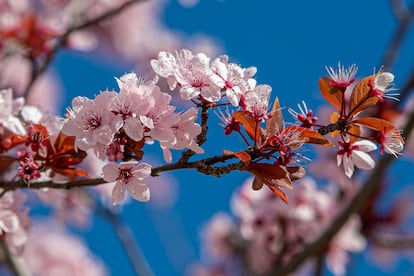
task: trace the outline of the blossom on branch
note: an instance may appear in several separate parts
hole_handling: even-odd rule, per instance
[[[373,169],[375,165],[375,161],[366,153],[377,149],[377,146],[372,142],[368,140],[361,140],[356,142],[348,142],[338,141],[341,148],[337,153],[337,165],[340,166],[342,162],[346,175],[351,178],[354,172],[355,166],[362,169],[367,170]]]
[[[108,182],[115,182],[115,185],[112,191],[112,203],[115,205],[119,204],[124,200],[126,187],[128,187],[128,192],[130,196],[139,201],[148,201],[150,197],[150,190],[144,182],[144,177],[150,176],[151,172],[151,166],[146,163],[128,162],[124,162],[119,164],[114,164],[110,163],[106,165],[102,168],[103,174],[103,179]]]

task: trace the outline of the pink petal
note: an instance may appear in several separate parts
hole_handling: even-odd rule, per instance
[[[143,137],[144,130],[143,127],[138,119],[130,117],[131,118],[126,119],[124,126],[124,129],[126,133],[129,137],[135,141],[140,141]]]
[[[118,178],[119,174],[119,170],[117,165],[110,163],[108,164],[107,164],[102,168],[103,178],[106,182],[112,182],[116,180]]]
[[[19,227],[19,221],[17,215],[12,212],[8,210],[2,210],[0,213],[0,229],[7,233],[12,233],[16,231]]]
[[[150,193],[149,189],[145,184],[141,182],[137,179],[134,179],[128,183],[128,191],[131,196],[132,197],[137,200],[140,201],[144,202],[149,201],[150,197]]]
[[[114,187],[112,191],[112,204],[115,205],[120,204],[123,200],[125,196],[125,186],[122,182],[118,181],[117,181],[115,186]]]
[[[357,150],[354,150],[352,153],[352,158],[356,166],[359,168],[367,170],[373,169],[375,166],[375,162],[371,157],[370,155],[369,155],[365,152]]]
[[[138,178],[141,178],[150,176],[151,172],[151,165],[150,165],[146,163],[140,163],[133,171],[134,176]]]

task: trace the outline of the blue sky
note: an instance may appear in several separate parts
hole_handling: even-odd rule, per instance
[[[349,1],[311,1],[307,0],[289,1],[256,1],[238,0],[216,1],[202,1],[192,9],[183,8],[174,1],[169,1],[163,15],[166,26],[189,35],[202,33],[216,38],[222,44],[224,53],[244,67],[257,66],[256,80],[273,86],[273,96],[278,96],[282,105],[294,107],[304,99],[314,109],[323,102],[317,86],[318,79],[326,74],[325,66],[336,66],[339,60],[344,65],[355,63],[359,66],[358,76],[372,74],[374,67],[379,68],[381,60],[396,27],[396,21],[386,0]],[[199,257],[198,241],[201,227],[216,211],[229,211],[229,200],[233,192],[248,175],[238,172],[221,178],[205,177],[191,171],[173,173],[178,183],[179,197],[173,209],[157,210],[150,205],[134,202],[124,207],[121,215],[131,226],[144,253],[157,275],[181,275],[185,270],[185,265]],[[82,91],[93,94],[106,88],[117,88],[113,77],[133,69],[117,65],[89,63],[87,54],[75,53],[64,53],[56,59],[55,68],[63,82],[68,98],[64,105],[70,105],[71,99]],[[131,275],[132,271],[108,223],[97,217],[91,231],[82,234],[92,249],[106,262],[112,275]],[[396,87],[401,87],[414,59],[414,35],[411,30],[401,51],[401,57],[391,71],[396,75]],[[216,136],[222,134],[221,129],[214,126],[204,149],[217,150]],[[220,146],[234,148],[241,144],[237,137],[220,137]],[[353,273],[360,274],[368,271],[364,259],[357,259]],[[171,258],[176,265],[171,265]]]

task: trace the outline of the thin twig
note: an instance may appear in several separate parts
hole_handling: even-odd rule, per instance
[[[237,157],[233,155],[220,155],[222,156],[217,156],[201,159],[197,161],[183,163],[179,161],[175,163],[160,166],[152,168],[151,176],[158,176],[162,172],[184,169],[195,169],[207,175],[220,176],[220,175],[229,173],[234,170],[244,170],[244,163],[242,162],[235,163],[220,167],[213,166],[214,164],[226,162]],[[51,181],[47,181],[31,182],[29,187],[25,182],[20,180],[18,181],[0,182],[0,188],[8,190],[15,190],[19,188],[41,189],[43,188],[64,189],[68,189],[76,187],[82,187],[95,186],[107,183],[101,178],[97,178],[93,179],[89,179],[79,180],[62,183],[58,183]],[[256,157],[255,152],[250,152],[248,152],[252,157]]]
[[[398,26],[384,56],[384,57],[380,64],[380,67],[383,66],[385,70],[389,70],[393,65],[398,55],[402,42],[406,36],[407,33],[414,15],[414,4],[412,4],[409,10],[400,15],[399,22]],[[391,5],[393,1],[392,0]]]
[[[403,21],[409,14],[409,12],[403,0],[390,0],[390,4],[393,12],[395,16],[398,21]]]

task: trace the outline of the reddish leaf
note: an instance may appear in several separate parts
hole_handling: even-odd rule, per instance
[[[7,156],[0,156],[0,173],[3,173],[7,171],[10,167],[16,160],[15,158]]]
[[[267,185],[273,186],[275,185],[291,189],[293,188],[289,176],[289,174],[285,167],[275,164],[249,163],[247,170],[258,178]]]
[[[6,138],[1,137],[0,146],[0,152],[6,151],[16,146],[25,142],[27,138],[27,135],[21,136],[14,134],[10,134],[9,136],[5,137]]]
[[[58,173],[66,176],[70,178],[83,177],[89,177],[89,175],[87,172],[80,168],[53,168],[53,172],[56,173]]]
[[[337,87],[333,86],[330,84],[332,80],[330,78],[324,77],[319,80],[319,87],[322,95],[328,103],[330,103],[337,111],[341,111],[343,92]]]
[[[238,151],[240,152],[236,152],[235,155],[237,157],[243,162],[246,163],[252,160],[251,159],[251,158],[249,154],[243,151]]]
[[[363,125],[374,130],[381,131],[385,129],[387,130],[387,132],[395,130],[395,131],[399,132],[397,128],[391,123],[385,120],[377,118],[372,117],[369,117],[365,118],[360,118],[353,121],[353,123]]]
[[[354,88],[350,98],[349,111],[348,117],[351,118],[361,111],[373,106],[378,102],[378,96],[369,96],[372,88],[370,85],[373,81],[376,75],[372,75],[359,81]]]
[[[331,143],[315,130],[306,128],[298,127],[300,131],[300,136],[305,142],[306,143],[317,144],[327,146],[333,146]]]
[[[247,133],[252,140],[257,140],[254,142],[258,143],[260,139],[261,135],[260,136],[261,129],[258,122],[252,117],[250,115],[248,111],[244,111],[240,110],[242,111],[237,111],[233,114],[233,118],[243,125]]]
[[[288,204],[288,198],[284,192],[277,187],[275,186],[268,186],[273,192],[276,195],[287,204]]]
[[[353,143],[357,141],[361,135],[361,130],[359,126],[355,124],[350,124],[347,131],[350,135],[350,142]]]
[[[280,131],[283,127],[283,118],[278,98],[276,97],[275,101],[274,102],[272,110],[270,113],[269,118],[266,123],[266,137],[270,137],[274,135]]]

